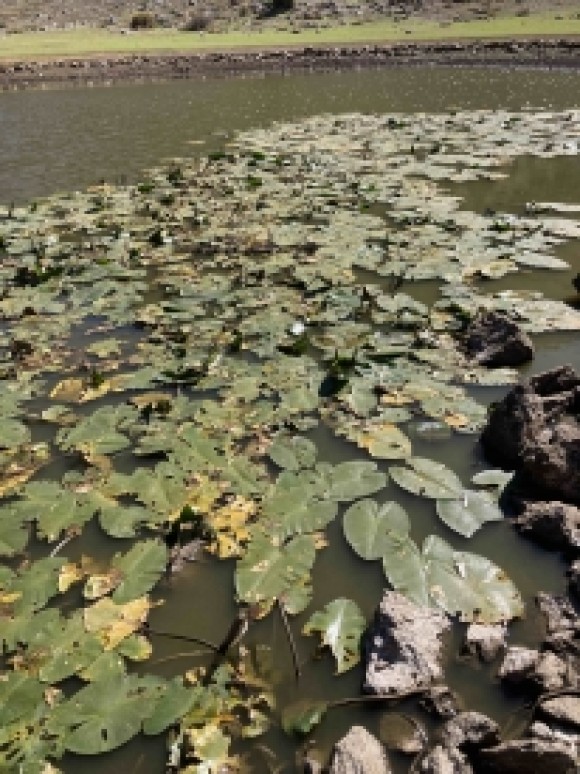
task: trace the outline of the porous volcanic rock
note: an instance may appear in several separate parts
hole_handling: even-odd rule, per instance
[[[454,693],[445,685],[434,685],[425,693],[420,702],[421,706],[428,712],[442,719],[448,719],[457,715],[460,710],[460,702],[458,696]]]
[[[426,756],[422,759],[419,771],[425,774],[472,774],[473,769],[468,761],[466,756],[457,749],[450,749],[446,748],[441,745],[437,745],[428,752]]]
[[[489,460],[506,468],[518,470],[539,490],[556,494],[559,500],[575,503],[580,501],[580,376],[568,365],[531,377],[528,381],[513,388],[503,400],[491,407],[487,424],[481,436],[482,445]]]
[[[469,323],[460,340],[461,347],[466,355],[480,365],[492,367],[518,366],[532,359],[534,355],[534,348],[530,337],[509,317],[502,313],[494,311],[486,311],[480,313]]]
[[[353,726],[345,737],[335,744],[330,767],[330,774],[390,774],[391,770],[386,753],[381,743],[362,726]]]
[[[540,655],[537,650],[519,646],[513,646],[507,649],[504,659],[499,669],[498,675],[501,679],[513,684],[520,684],[529,682],[533,677]]]
[[[526,503],[520,515],[513,520],[518,531],[542,544],[546,548],[551,548],[577,554],[580,552],[580,508],[557,501],[537,501]]]
[[[404,695],[426,689],[442,676],[441,658],[442,644],[441,636],[450,626],[449,618],[442,612],[433,608],[418,606],[402,595],[393,591],[386,591],[364,640],[363,646],[366,666],[363,690],[370,693],[385,695]]]

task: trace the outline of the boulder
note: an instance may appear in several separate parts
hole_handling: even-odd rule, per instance
[[[442,730],[442,743],[446,749],[458,749],[468,754],[478,749],[496,745],[500,741],[499,728],[497,723],[482,713],[471,711],[460,713],[445,724]]]
[[[575,774],[577,770],[577,759],[568,745],[559,741],[550,741],[538,738],[530,738],[510,741],[481,751],[478,755],[478,771],[482,774]]]
[[[512,646],[507,650],[503,661],[499,669],[498,675],[501,679],[513,684],[520,684],[529,682],[533,676],[541,654],[536,650],[518,646]]]
[[[580,553],[580,508],[558,501],[537,501],[526,503],[520,515],[513,522],[520,533],[539,542],[543,547],[564,551],[568,553]]]
[[[419,771],[425,774],[472,774],[473,769],[466,756],[457,749],[449,749],[437,744],[422,760]]]
[[[480,365],[493,367],[518,366],[532,359],[534,355],[534,348],[530,337],[507,315],[494,311],[486,311],[478,314],[468,325],[460,338],[460,346],[466,355]]]
[[[571,603],[566,597],[551,595],[544,592],[539,592],[536,598],[538,606],[545,618],[547,634],[548,636],[547,641],[551,646],[556,646],[566,640],[568,640],[576,634],[580,635],[580,618]]]
[[[378,740],[364,728],[360,726],[354,726],[334,747],[330,768],[330,774],[390,774],[391,770],[384,748]]]
[[[433,682],[441,678],[442,635],[450,626],[449,618],[442,612],[432,608],[419,606],[397,592],[387,590],[363,642],[365,669],[364,691],[372,694],[400,696],[420,692],[430,687]]]
[[[570,567],[567,574],[569,579],[569,585],[571,593],[575,596],[578,601],[580,601],[580,560],[576,560]]]
[[[471,623],[467,629],[465,639],[465,649],[468,653],[478,656],[483,662],[491,662],[504,649],[506,644],[507,628],[506,624],[487,624]]]
[[[580,376],[568,365],[530,378],[528,381],[513,388],[504,399],[490,408],[487,424],[481,436],[481,441],[488,459],[493,463],[508,469],[518,469],[538,491],[556,494],[559,500],[573,503],[580,502],[580,424],[578,417],[580,406]]]
[[[538,713],[550,720],[580,729],[580,692],[575,694],[563,695],[546,699],[540,702],[538,706]]]

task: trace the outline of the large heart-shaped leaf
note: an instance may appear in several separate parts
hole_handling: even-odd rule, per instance
[[[294,538],[282,547],[274,546],[267,537],[258,533],[253,537],[246,554],[237,564],[235,579],[237,593],[240,599],[250,604],[262,603],[269,607],[277,599],[284,598],[285,594],[293,591],[294,587],[303,584],[308,577],[315,558],[315,547],[313,538],[308,535],[302,535]]]
[[[279,467],[294,471],[304,468],[308,468],[313,466],[316,460],[317,450],[315,444],[308,439],[300,436],[289,436],[283,434],[276,436],[268,451],[269,456]]]
[[[408,533],[410,524],[408,516],[402,507],[395,502],[388,502],[379,506],[373,499],[363,499],[350,506],[344,515],[343,525],[346,538],[353,549],[360,557],[366,560],[380,559],[390,545],[389,536],[398,535],[404,536]]]
[[[441,539],[432,535],[423,544],[423,555],[426,565],[430,596],[434,603],[452,615],[458,614],[462,621],[492,623],[505,622],[522,615],[524,608],[521,596],[513,583],[498,566],[485,557],[472,553],[456,551]]]
[[[426,458],[415,457],[405,460],[408,467],[396,466],[389,469],[392,478],[402,488],[414,494],[434,499],[456,499],[462,495],[463,486],[455,473],[441,463]]]
[[[436,504],[437,514],[447,526],[466,537],[470,537],[487,522],[503,520],[503,515],[497,504],[497,499],[487,492],[470,490],[465,489],[461,498],[438,500]]]

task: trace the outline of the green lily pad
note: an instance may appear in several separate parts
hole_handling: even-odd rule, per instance
[[[426,458],[414,457],[406,460],[407,467],[390,467],[389,472],[396,484],[413,494],[434,499],[456,499],[462,495],[463,489],[461,482],[454,472],[442,464]]]
[[[274,440],[268,451],[269,456],[279,467],[295,471],[304,468],[308,468],[313,466],[315,462],[317,454],[316,446],[309,439],[299,436],[292,436],[278,435]]]
[[[348,599],[336,599],[326,605],[324,609],[313,614],[303,628],[303,633],[308,635],[314,632],[319,632],[321,636],[321,644],[330,648],[337,662],[337,675],[347,671],[358,663],[360,659],[360,640],[366,625],[366,621],[356,603]]]
[[[394,502],[388,502],[379,506],[374,500],[364,499],[355,503],[345,512],[343,523],[345,537],[355,552],[362,558],[366,560],[380,559],[390,545],[389,537],[396,535],[404,535],[408,533],[410,524],[408,516],[402,507]]]
[[[465,489],[461,498],[453,499],[437,500],[436,506],[438,515],[444,523],[452,529],[465,537],[470,537],[488,521],[503,521],[503,515],[497,504],[497,499],[486,492]]]

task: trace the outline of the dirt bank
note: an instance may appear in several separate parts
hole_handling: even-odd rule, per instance
[[[378,67],[418,64],[423,65],[492,66],[580,68],[580,37],[512,40],[465,40],[454,42],[400,42],[396,43],[293,47],[270,49],[250,49],[191,53],[103,55],[87,57],[68,57],[31,61],[0,61],[0,90],[8,90],[68,83],[84,85],[155,79],[172,79],[250,73],[264,73],[307,70],[330,70],[343,68]]]

